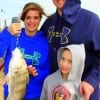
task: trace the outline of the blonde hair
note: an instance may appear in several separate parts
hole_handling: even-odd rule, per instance
[[[39,11],[40,19],[42,16],[43,15],[47,16],[40,5],[36,3],[32,2],[29,3],[27,3],[24,7],[20,18],[21,18],[22,21],[26,20],[25,19],[25,17],[28,11],[31,10],[35,10]]]

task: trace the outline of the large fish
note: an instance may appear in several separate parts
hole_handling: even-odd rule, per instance
[[[7,77],[8,83],[8,90],[9,94],[7,100],[22,100],[25,94],[26,86],[28,82],[29,78],[29,74],[27,69],[27,65],[23,57],[23,56],[18,48],[15,48],[13,52],[12,53],[12,57],[9,64],[9,69]]]

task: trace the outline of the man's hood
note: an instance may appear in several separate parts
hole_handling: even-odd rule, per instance
[[[66,0],[65,4],[63,8],[62,16],[66,22],[67,21],[69,24],[73,24],[77,19],[80,11],[80,7],[81,1],[79,0]]]
[[[58,62],[60,59],[61,53],[64,48],[68,48],[71,52],[72,56],[72,67],[71,71],[68,76],[68,80],[75,80],[76,82],[80,82],[81,81],[81,77],[84,69],[85,59],[85,49],[83,44],[77,44],[79,45],[75,44],[73,45],[69,45],[65,47],[61,47],[58,51],[57,58]]]

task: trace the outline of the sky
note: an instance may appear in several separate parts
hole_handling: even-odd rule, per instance
[[[2,26],[2,24],[1,24],[4,20],[5,19],[7,20],[7,24],[8,26],[11,22],[12,17],[16,16],[20,16],[22,10],[25,4],[29,2],[36,2],[40,4],[44,10],[48,15],[54,13],[55,11],[55,7],[52,2],[52,0],[2,0],[2,1],[0,0],[1,1],[0,4],[0,26]],[[99,8],[100,4],[100,0],[81,0],[82,3],[81,4],[82,7],[92,11],[96,13],[96,14],[100,16],[100,6]],[[45,20],[42,20],[42,24],[43,22]]]

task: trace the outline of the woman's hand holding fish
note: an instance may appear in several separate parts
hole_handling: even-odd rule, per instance
[[[28,66],[28,71],[30,75],[34,76],[34,77],[38,75],[38,73],[36,67],[35,67],[31,65]]]

